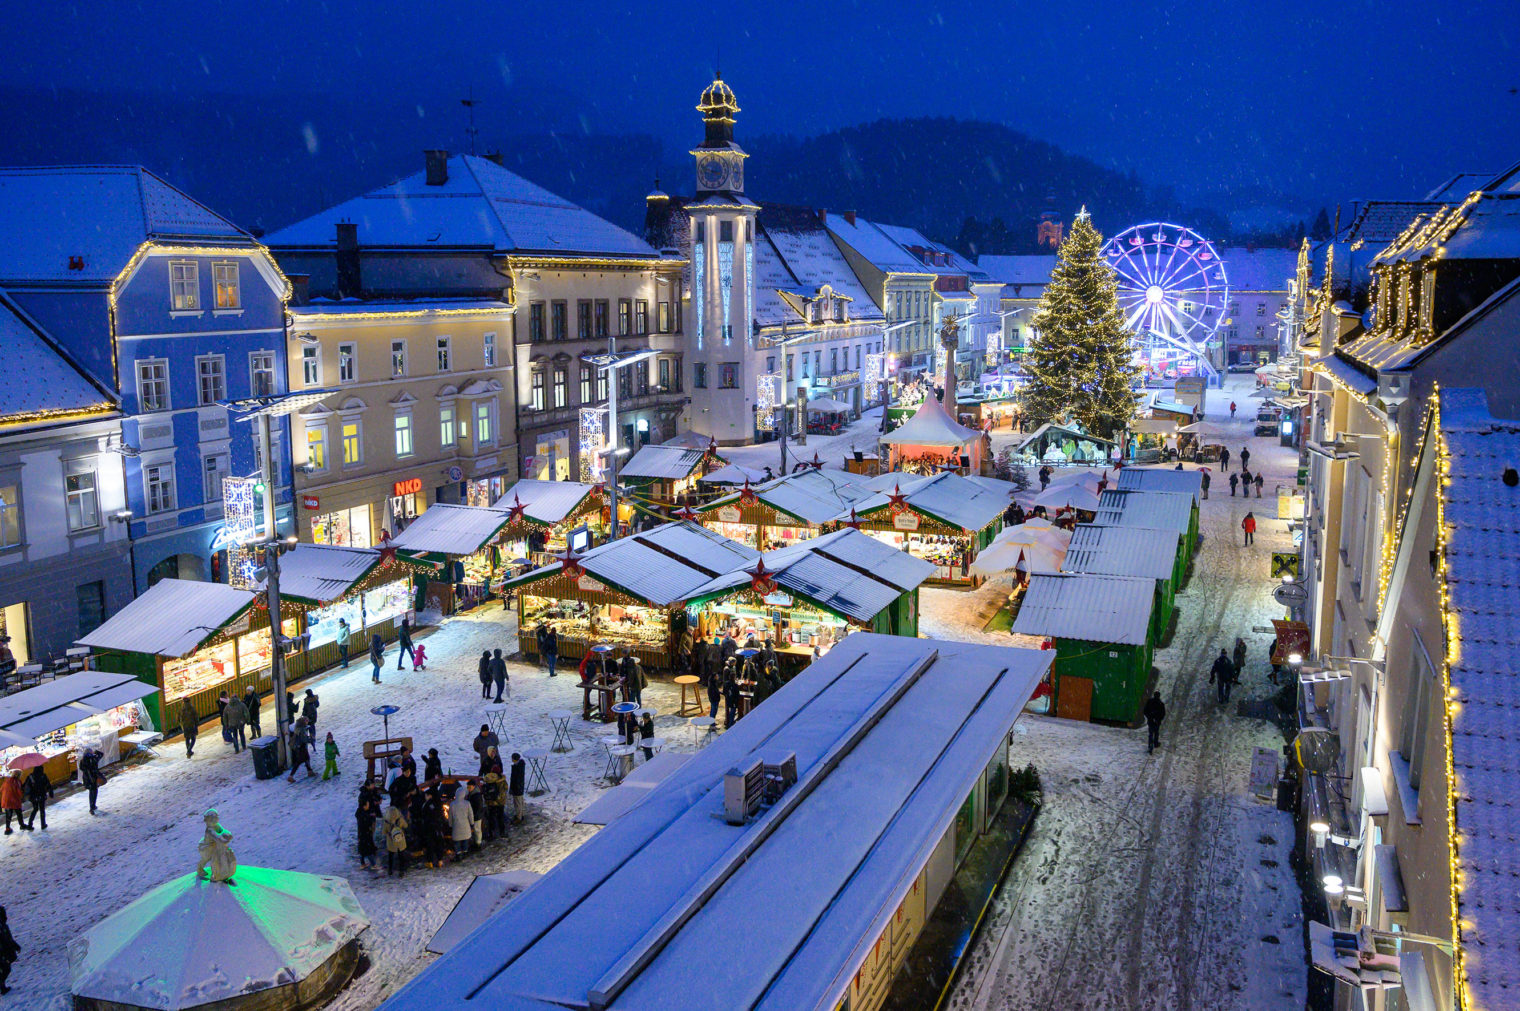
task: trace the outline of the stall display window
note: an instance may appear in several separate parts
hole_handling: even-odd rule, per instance
[[[237,642],[239,673],[243,675],[255,674],[268,669],[272,666],[270,631],[267,627],[238,637]],[[286,619],[282,624],[282,635],[287,638],[296,635],[296,619]]]
[[[608,604],[591,604],[581,601],[525,596],[523,603],[523,628],[534,628],[541,623],[547,623],[555,628],[563,653],[572,656],[593,644],[604,642],[648,650],[664,650],[668,644],[669,622],[667,612],[662,609],[630,605]],[[566,650],[566,643],[578,644],[579,650]]]
[[[234,657],[234,646],[230,641],[205,648],[189,657],[165,662],[163,669],[164,694],[166,701],[172,703],[186,696],[217,687],[234,679],[236,672]]]
[[[400,616],[409,610],[411,605],[409,580],[401,579],[367,591],[363,595],[366,620],[372,625]],[[359,628],[351,619],[351,626]]]

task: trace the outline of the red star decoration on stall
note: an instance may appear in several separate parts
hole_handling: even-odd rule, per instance
[[[819,457],[817,452],[815,451],[814,459],[808,465],[812,467],[815,470],[821,470],[823,463]]]
[[[379,553],[380,563],[382,566],[392,564],[396,561],[397,549],[393,546],[386,544],[379,549]]]
[[[571,576],[579,576],[584,570],[578,560],[578,556],[568,545],[563,552],[554,556],[562,565],[562,573]]]
[[[592,485],[589,493],[596,498],[601,498],[605,492],[605,481],[601,482],[598,482]]]
[[[762,597],[769,595],[775,591],[777,584],[772,577],[773,573],[765,568],[763,557],[757,561],[757,568],[752,570],[745,570],[750,577],[752,591]]]
[[[843,524],[843,526],[857,530],[861,529],[863,521],[858,518],[856,511],[852,506],[850,513],[850,519]]]
[[[746,478],[742,489],[739,495],[739,504],[746,506],[753,506],[759,503],[758,497],[752,489],[748,478]]]
[[[510,507],[508,523],[515,523],[525,519],[525,511],[526,507],[520,502],[520,497],[514,493],[514,504]]]
[[[700,515],[697,511],[689,506],[687,506],[678,510],[673,514],[675,519],[683,521],[689,521],[694,522],[698,520]]]
[[[894,493],[889,496],[889,508],[892,513],[897,514],[906,511],[910,508],[907,500],[907,496],[900,492],[900,484],[894,486]]]

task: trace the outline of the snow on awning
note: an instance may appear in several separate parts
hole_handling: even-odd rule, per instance
[[[911,419],[879,440],[882,443],[892,445],[942,447],[960,447],[980,439],[982,433],[961,425],[953,419],[936,397],[929,396],[922,403]]]
[[[1059,574],[1037,574],[1032,576],[1012,628],[1012,633],[1107,643],[1137,645],[1146,644],[1154,600],[1154,579],[1063,573]]]
[[[890,498],[899,487],[910,509],[968,532],[976,532],[999,520],[1011,501],[1012,486],[1005,492],[984,482],[972,481],[955,473],[943,472],[927,477],[890,473],[872,479],[871,486],[885,489],[878,494],[854,506],[858,517],[890,507]],[[832,519],[838,522],[850,520],[850,509],[846,508]]]
[[[873,490],[864,477],[846,472],[807,469],[779,477],[751,489],[760,502],[815,527],[838,517],[842,512],[847,519],[850,507],[872,498]],[[703,506],[699,511],[707,515],[724,506],[734,506],[738,500],[738,494],[730,494]],[[720,472],[716,471],[703,480],[711,481]]]
[[[560,523],[577,510],[596,487],[592,484],[568,481],[554,481],[524,478],[509,487],[493,505],[496,510],[509,511],[520,502],[528,519],[550,526]]]
[[[173,658],[187,656],[254,604],[254,592],[216,583],[165,578],[159,581],[93,631],[77,640],[78,644],[98,649],[147,654]]]
[[[1364,396],[1371,395],[1376,389],[1376,380],[1366,375],[1351,365],[1332,355],[1315,360],[1313,370],[1327,376],[1333,381],[1345,387],[1354,393]]]
[[[767,480],[765,471],[736,464],[730,464],[719,468],[707,474],[700,479],[702,483],[713,484],[741,485],[747,481],[757,483]]]
[[[140,699],[157,691],[157,687],[128,675],[86,670],[0,698],[0,747],[11,736],[32,740],[57,731],[94,715]]]
[[[325,604],[343,598],[381,562],[380,550],[301,543],[279,559],[279,587],[282,598],[290,598],[313,605]]]
[[[698,469],[707,453],[706,449],[698,449],[661,444],[644,446],[618,468],[618,477],[673,480],[688,477]]]
[[[1063,566],[1066,572],[1141,577],[1162,580],[1171,579],[1174,573],[1178,535],[1177,531],[1133,526],[1101,526],[1084,524],[1076,527]]]
[[[1202,499],[1202,470],[1178,470],[1174,468],[1131,466],[1119,470],[1116,489],[1120,491],[1152,491],[1189,494],[1197,504]]]
[[[1154,527],[1173,530],[1185,534],[1191,529],[1193,502],[1191,496],[1178,493],[1150,491],[1121,491],[1111,488],[1100,496],[1095,522],[1100,525]]]
[[[425,553],[467,558],[493,541],[507,524],[510,513],[496,508],[440,503],[429,507],[390,542],[390,546],[400,551],[416,554]]]

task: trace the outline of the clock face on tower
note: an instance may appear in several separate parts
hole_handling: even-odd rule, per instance
[[[724,158],[716,155],[706,155],[698,158],[697,173],[699,185],[704,189],[717,190],[722,188],[728,175],[728,167]]]

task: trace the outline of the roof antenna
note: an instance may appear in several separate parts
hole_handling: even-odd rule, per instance
[[[476,139],[479,132],[475,124],[475,106],[480,103],[473,96],[473,83],[469,92],[469,98],[459,100],[469,111],[469,125],[466,130],[470,144],[470,153],[473,157],[476,153]]]

